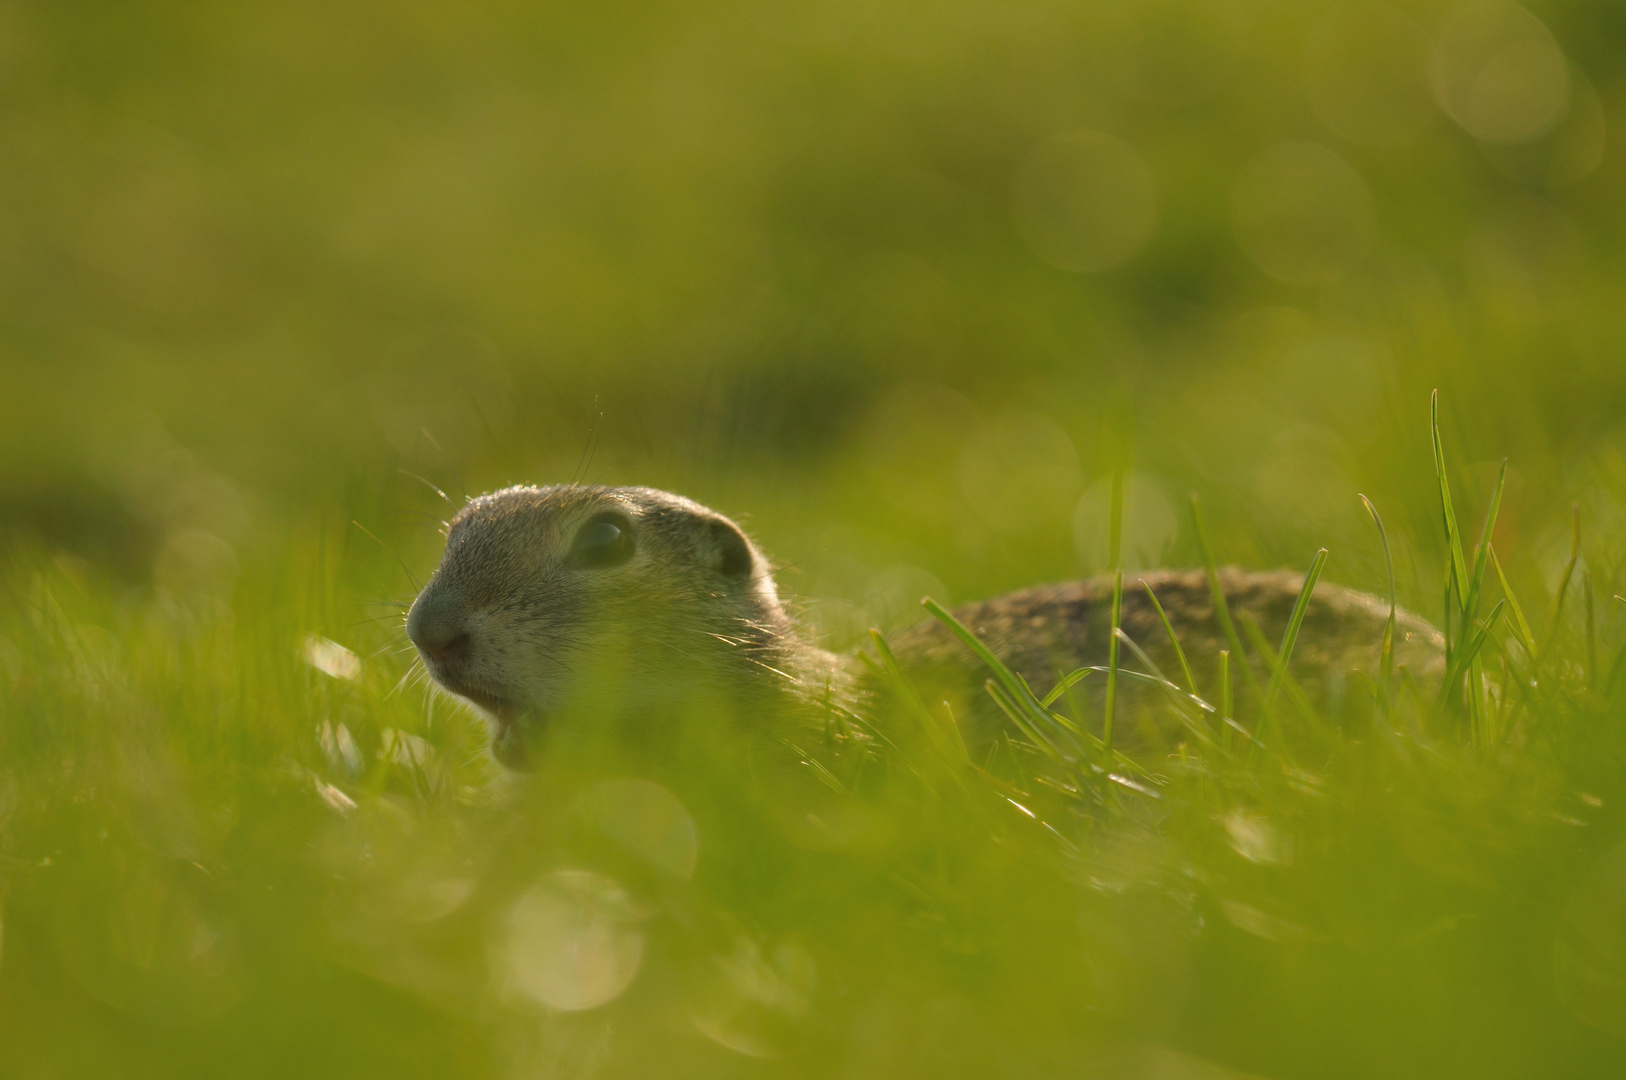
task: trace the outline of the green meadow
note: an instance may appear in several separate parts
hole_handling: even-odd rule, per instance
[[[1626,1076],[1626,154],[1626,17],[1606,0],[1420,2],[827,0],[234,3],[0,3],[0,1077],[1065,1078],[1144,1080]],[[886,712],[862,783],[830,747],[688,701],[627,716],[562,716],[529,774],[497,765],[478,714],[429,686],[404,634],[404,611],[440,556],[441,525],[468,496],[513,483],[642,484],[680,492],[737,519],[769,554],[808,636],[844,652],[952,606],[1035,583],[1164,567],[1291,567],[1388,598],[1446,630],[1451,657],[1445,691],[1379,670],[1357,722],[1329,715],[1283,678],[1262,693],[1206,657],[1171,677],[1171,744],[1137,760],[1047,752],[1047,723],[1103,730],[1108,670],[1067,690],[1002,683],[1031,772],[995,778],[959,756],[931,701]],[[1267,669],[1283,641],[1238,640]]]

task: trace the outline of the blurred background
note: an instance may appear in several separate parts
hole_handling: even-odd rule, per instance
[[[1610,140],[1626,95],[1626,14],[1606,2],[1280,3],[1234,0],[1011,4],[740,0],[689,4],[408,3],[4,4],[0,16],[0,521],[135,581],[216,574],[365,490],[377,509],[352,512],[420,572],[434,556],[434,530],[400,525],[404,510],[445,516],[411,471],[451,494],[572,478],[673,487],[743,518],[786,565],[789,590],[858,604],[893,578],[934,579],[951,599],[1104,566],[1103,477],[1129,473],[1129,560],[1193,559],[1183,526],[1187,490],[1204,492],[1227,561],[1302,565],[1326,543],[1334,576],[1376,587],[1381,563],[1357,490],[1391,516],[1411,602],[1434,594],[1439,571],[1425,425],[1429,390],[1480,497],[1499,458],[1513,460],[1505,529],[1546,528],[1556,576],[1579,474],[1622,469],[1624,167]],[[856,616],[831,606],[819,616],[836,633]]]
[[[701,783],[594,788],[571,805],[512,813],[475,721],[409,684],[399,614],[439,555],[438,525],[466,495],[512,483],[598,482],[670,487],[736,517],[774,557],[811,628],[836,648],[915,619],[922,593],[950,603],[1107,569],[1111,477],[1125,475],[1124,562],[1132,568],[1197,562],[1186,498],[1199,494],[1221,562],[1303,568],[1326,545],[1329,579],[1381,592],[1387,571],[1361,492],[1384,514],[1402,601],[1438,620],[1445,555],[1427,421],[1433,389],[1464,530],[1475,537],[1501,460],[1511,461],[1494,546],[1539,629],[1566,570],[1577,503],[1588,606],[1573,600],[1556,655],[1597,697],[1550,711],[1551,732],[1615,732],[1596,650],[1616,658],[1626,549],[1626,7],[1606,0],[1377,2],[1254,0],[697,0],[690,2],[4,0],[0,5],[0,1060],[19,1075],[364,1075],[585,1076],[618,1030],[655,1031],[614,1075],[920,1075],[1060,1075],[1037,1058],[1064,999],[1135,1044],[1099,1075],[1215,1080],[1219,1062],[1274,1076],[1607,1075],[1620,1067],[1626,980],[1622,741],[1521,742],[1502,757],[1397,756],[1335,781],[1240,773],[1050,879],[956,818],[963,874],[921,901],[887,856],[848,851],[829,868],[780,835],[730,853],[717,837],[760,822]],[[584,997],[504,963],[562,928],[598,944],[611,975]],[[843,1051],[755,1068],[791,1038],[741,1034],[728,986],[745,987]],[[712,1012],[673,971],[685,936],[725,1001]],[[563,821],[597,820],[608,841],[559,856]],[[661,903],[633,906],[623,864],[642,866]],[[492,1003],[492,979],[514,982],[531,1013]],[[710,909],[759,919],[697,931]],[[963,941],[1005,934],[973,961]]]

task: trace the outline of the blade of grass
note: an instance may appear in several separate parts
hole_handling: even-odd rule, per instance
[[[1477,616],[1477,609],[1490,551],[1490,541],[1505,488],[1508,466],[1508,462],[1505,458],[1501,464],[1497,480],[1487,512],[1479,543],[1475,551],[1475,563],[1464,605],[1465,617],[1470,620]]]
[[[1213,551],[1208,537],[1197,494],[1192,491],[1190,498],[1195,534],[1203,558],[1216,618],[1234,655],[1240,658],[1243,676],[1254,698],[1259,700],[1261,693],[1251,667],[1245,660],[1246,652],[1230,615],[1221,583]]]
[[[1109,515],[1109,549],[1108,564],[1117,570],[1121,564],[1121,545],[1124,491],[1124,473],[1120,470],[1113,473],[1111,488]]]
[[[1490,541],[1504,491],[1508,464],[1505,458],[1501,465],[1498,477],[1485,518],[1479,543],[1475,549],[1474,568],[1469,581],[1467,595],[1463,599],[1462,624],[1466,628],[1477,616],[1490,547]],[[1481,661],[1477,655],[1468,662],[1470,690],[1467,696],[1473,729],[1478,732],[1481,745],[1494,745],[1498,740],[1498,734],[1489,729],[1492,715],[1492,703],[1489,697]]]
[[[1020,710],[1029,723],[1039,731],[1051,726],[1065,732],[1045,707],[1040,704],[1026,684],[979,639],[953,615],[930,597],[922,599],[922,606],[966,645],[990,671],[1008,697],[1010,703]]]
[[[1589,569],[1583,572],[1582,583],[1586,629],[1586,644],[1588,667],[1586,682],[1589,689],[1595,689],[1597,684],[1597,672],[1598,668],[1596,631],[1592,577]]]
[[[1282,670],[1280,686],[1307,720],[1314,721],[1319,720],[1307,698],[1292,677],[1285,673],[1285,665],[1255,620],[1247,611],[1239,612],[1238,619],[1248,640],[1255,652],[1273,671]],[[1263,714],[1263,720],[1273,725],[1274,733],[1279,734],[1280,730],[1274,705],[1268,702]]]
[[[886,669],[883,664],[865,653],[859,652],[858,658],[863,667],[882,684],[892,689],[908,703],[908,695],[914,693],[912,684],[905,678],[902,689],[893,681],[893,677]],[[900,758],[904,756],[902,749],[887,733],[887,725],[872,724],[867,722],[856,725],[866,736],[874,738],[890,750],[899,754]],[[914,700],[919,701],[917,694]]]
[[[879,631],[871,629],[870,636],[878,654],[888,682],[922,724],[935,749],[946,759],[956,764],[969,764],[969,756],[958,728],[951,719],[947,724],[927,707],[914,688]]]
[[[792,750],[796,751],[800,757],[802,765],[807,766],[818,780],[837,794],[845,796],[850,793],[844,784],[824,765],[811,755],[805,753],[795,746],[791,746]]]
[[[1505,609],[1505,600],[1499,600],[1487,618],[1476,627],[1473,634],[1465,640],[1448,669],[1446,678],[1441,688],[1440,704],[1443,708],[1452,700],[1456,686],[1468,672],[1474,659],[1483,645],[1490,630]]]
[[[1060,749],[1032,723],[1031,719],[1022,715],[1023,711],[996,679],[991,677],[985,680],[984,689],[1016,727],[1038,748],[1054,759],[1061,760],[1063,755]]]
[[[1535,659],[1535,641],[1533,632],[1516,597],[1511,590],[1497,556],[1492,550],[1491,563],[1496,571],[1499,583],[1512,616],[1511,624],[1519,638],[1528,658]]]
[[[1540,660],[1544,660],[1554,644],[1567,588],[1578,560],[1580,539],[1579,504],[1575,502],[1572,506],[1572,529],[1570,554],[1555,594],[1546,630],[1542,640]]]
[[[1147,777],[1154,775],[1146,765],[1130,757],[1121,750],[1113,750],[1111,757],[1112,763],[1116,767],[1127,769]],[[1153,675],[1128,669],[1121,669],[1119,673],[1122,678],[1156,685],[1163,681]],[[1104,750],[1104,743],[1088,731],[1082,731],[1080,736],[1087,748],[1098,753]],[[1092,672],[1105,674],[1106,670],[1104,664],[1086,669]],[[1172,687],[1176,693],[1180,693],[1178,687]],[[1105,772],[1096,765],[1098,771]]]
[[[932,598],[927,597],[922,600],[922,606],[942,623],[957,637],[990,669],[1006,691],[1014,696],[1021,696],[1025,688],[1005,664],[1001,661],[961,622]]]
[[[1289,662],[1315,586],[1323,570],[1329,554],[1328,548],[1320,548],[1317,553],[1307,573],[1283,636],[1266,694],[1267,707],[1273,703],[1277,692],[1286,674],[1286,667]]]
[[[1452,501],[1446,468],[1438,417],[1439,393],[1437,389],[1431,394],[1430,423],[1433,453],[1439,489],[1448,549],[1451,557],[1451,569],[1455,579],[1458,598],[1465,598],[1468,592],[1468,577],[1459,528]]]
[[[1611,662],[1609,674],[1604,684],[1602,692],[1605,698],[1611,697],[1619,675],[1626,662],[1626,645],[1622,645],[1616,652],[1613,661]],[[1626,605],[1626,598],[1616,594],[1612,598]]]
[[[1154,681],[1166,690],[1183,706],[1189,704],[1197,706],[1200,711],[1215,712],[1214,706],[1195,695],[1190,694],[1168,679],[1158,666],[1132,638],[1120,628],[1115,632],[1123,643],[1148,670]],[[1141,674],[1125,669],[1119,673],[1127,677]]]
[[[1389,605],[1389,614],[1384,628],[1380,650],[1380,687],[1387,709],[1389,696],[1389,687],[1393,669],[1394,640],[1397,622],[1397,597],[1396,582],[1392,552],[1383,523],[1373,503],[1362,493],[1360,498],[1373,520],[1378,531],[1385,558]]]
[[[1073,723],[1070,727],[1087,735],[1085,718],[1086,714],[1085,702],[1080,700],[1080,696],[1076,691],[1083,681],[1068,682],[1065,678],[1062,683],[1068,714]]]
[[[1203,743],[1210,746],[1215,746],[1212,738],[1199,721],[1202,712],[1216,712],[1213,706],[1195,695],[1188,694],[1166,678],[1151,658],[1120,628],[1117,632],[1124,643],[1149,670],[1155,682],[1169,695],[1184,726],[1189,730]],[[1192,704],[1198,708],[1196,712],[1191,709]],[[1136,674],[1125,670],[1124,675]]]
[[[1452,573],[1448,554],[1445,570],[1442,604],[1442,635],[1444,643],[1444,652],[1447,665],[1451,664],[1457,642],[1453,634],[1454,618],[1456,607],[1453,601],[1455,580]]]
[[[1109,762],[1112,753],[1117,692],[1118,641],[1116,634],[1121,620],[1122,578],[1121,546],[1124,488],[1124,479],[1122,469],[1114,470],[1111,486],[1109,517],[1109,564],[1113,567],[1115,576],[1111,612],[1107,681],[1104,706],[1103,742]]]
[[[1047,709],[1075,685],[1080,682],[1091,673],[1091,669],[1087,667],[1077,669],[1064,677],[1044,698],[1040,699],[1040,704]]]
[[[1177,635],[1165,611],[1150,585],[1142,578],[1141,583],[1165,631],[1186,682],[1186,689],[1194,696],[1199,696],[1199,691],[1192,671]]]
[[[1123,578],[1122,568],[1115,571],[1111,611],[1111,627],[1108,651],[1108,668],[1104,710],[1103,741],[1106,753],[1110,756],[1112,752],[1116,701],[1119,642],[1118,632],[1121,615]]]

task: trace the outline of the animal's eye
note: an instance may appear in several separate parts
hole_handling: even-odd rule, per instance
[[[605,514],[589,520],[577,533],[571,549],[571,560],[578,566],[590,568],[604,568],[623,562],[633,553],[631,523],[619,515]]]

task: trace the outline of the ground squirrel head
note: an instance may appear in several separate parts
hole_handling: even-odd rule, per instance
[[[472,499],[449,523],[444,558],[410,609],[406,628],[430,675],[442,686],[482,707],[495,718],[494,750],[507,764],[523,764],[525,737],[558,709],[612,683],[624,702],[626,686],[648,704],[672,693],[674,679],[692,688],[700,680],[725,686],[773,665],[764,657],[789,630],[767,562],[741,529],[724,516],[680,496],[648,488],[562,486],[509,488]]]

